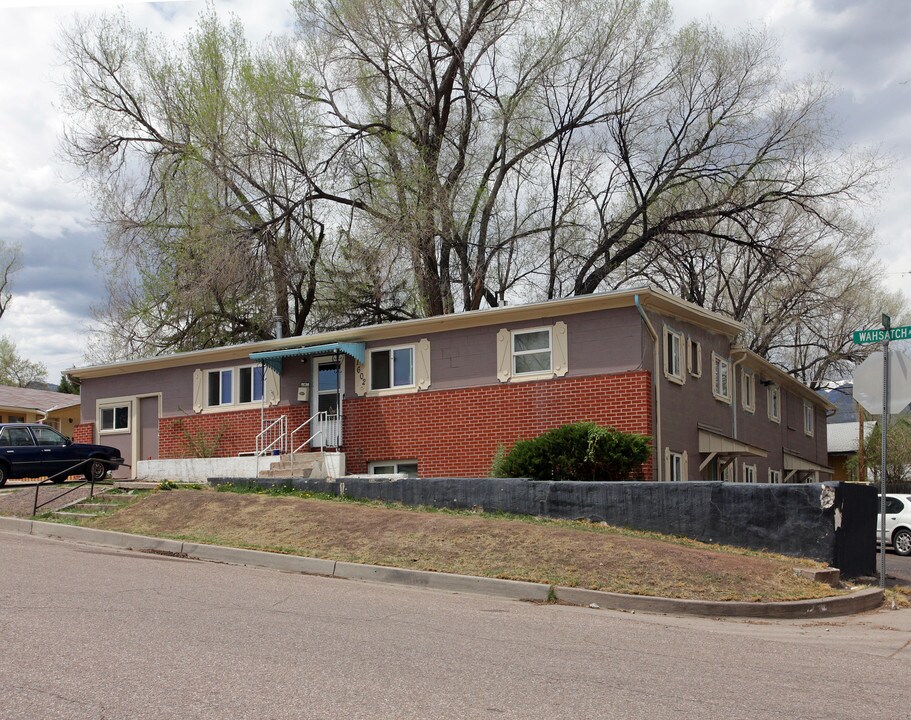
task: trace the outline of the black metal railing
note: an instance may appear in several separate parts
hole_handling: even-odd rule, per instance
[[[38,500],[40,488],[47,483],[56,483],[63,482],[68,477],[75,474],[96,462],[102,463],[110,470],[122,467],[130,467],[127,463],[99,458],[93,458],[89,461],[80,461],[71,467],[50,476],[35,484],[35,493],[32,516],[37,515],[37,510],[53,502],[86,485],[90,485],[89,497],[94,497],[94,485],[99,484],[108,484],[94,478],[94,474],[89,469],[89,475],[87,479],[70,487],[63,492],[50,498],[39,504]]]

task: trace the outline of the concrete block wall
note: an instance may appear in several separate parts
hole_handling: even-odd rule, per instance
[[[856,483],[748,484],[713,482],[545,482],[505,478],[434,478],[430,479],[363,477],[346,477],[333,481],[309,479],[278,480],[274,483],[302,490],[355,498],[398,502],[406,505],[495,511],[573,520],[582,519],[618,526],[692,538],[706,543],[719,543],[820,560],[840,569],[844,577],[859,577],[875,573],[876,488]],[[241,484],[264,484],[269,481],[250,478]],[[238,479],[209,479],[213,485]]]

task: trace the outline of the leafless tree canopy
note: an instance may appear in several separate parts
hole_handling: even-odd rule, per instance
[[[125,268],[100,316],[124,353],[146,352],[268,337],[273,316],[284,317],[287,332],[454,312],[515,301],[587,294],[644,278],[748,323],[753,348],[810,378],[840,369],[847,356],[819,361],[800,355],[808,322],[830,352],[835,319],[821,310],[838,306],[842,325],[858,321],[853,298],[866,293],[860,262],[869,251],[869,233],[856,221],[853,208],[867,197],[878,162],[855,151],[839,151],[827,122],[828,87],[816,79],[792,86],[781,82],[770,39],[759,30],[730,34],[700,23],[675,30],[667,3],[630,0],[296,0],[297,30],[251,49],[237,23],[224,24],[210,10],[185,42],[174,47],[129,27],[119,15],[80,21],[63,34],[60,45],[71,71],[65,94],[72,119],[66,149],[93,182],[109,235],[105,261]],[[847,280],[837,293],[828,280],[847,271]]]

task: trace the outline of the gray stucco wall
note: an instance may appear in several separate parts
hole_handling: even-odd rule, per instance
[[[568,376],[616,373],[638,369],[643,365],[642,327],[636,308],[621,308],[566,316],[569,369]],[[548,318],[518,323],[506,323],[367,343],[367,349],[415,343],[426,337],[431,343],[431,386],[428,391],[497,384],[497,332],[502,327],[513,329],[552,325],[556,319]],[[239,352],[235,360],[210,363],[194,363],[190,357],[187,365],[145,372],[86,379],[82,385],[82,422],[94,422],[96,400],[154,393],[162,393],[162,417],[174,417],[193,412],[193,371],[249,365],[248,352]],[[301,382],[312,383],[313,359],[304,358],[287,358],[283,363],[281,382],[281,405],[297,404],[297,388]],[[343,355],[345,396],[354,396],[354,360]]]

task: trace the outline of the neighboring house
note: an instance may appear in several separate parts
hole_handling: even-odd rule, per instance
[[[564,423],[586,420],[653,437],[653,456],[642,469],[642,478],[658,480],[724,479],[751,482],[794,482],[828,476],[825,417],[832,404],[754,354],[733,344],[744,328],[738,323],[660,291],[647,287],[525,305],[496,308],[76,369],[68,373],[81,381],[82,419],[77,438],[117,446],[135,469],[135,459],[189,457],[207,445],[220,457],[279,448],[285,451],[309,442],[309,447],[341,450],[349,474],[403,472],[426,477],[486,477],[497,449]]]
[[[845,468],[845,462],[858,452],[861,431],[865,442],[869,438],[870,434],[877,423],[873,421],[865,421],[861,430],[860,424],[856,420],[852,422],[828,423],[827,428],[828,461],[833,470],[833,479],[837,481],[854,481],[858,479],[856,475],[849,475]]]
[[[42,422],[56,429],[68,437],[72,438],[76,427],[80,420],[80,396],[42,390],[9,386],[0,386],[0,422]]]
[[[857,422],[857,405],[853,398],[853,384],[849,381],[831,381],[816,391],[835,407],[835,411],[826,419],[829,425],[841,423]]]

